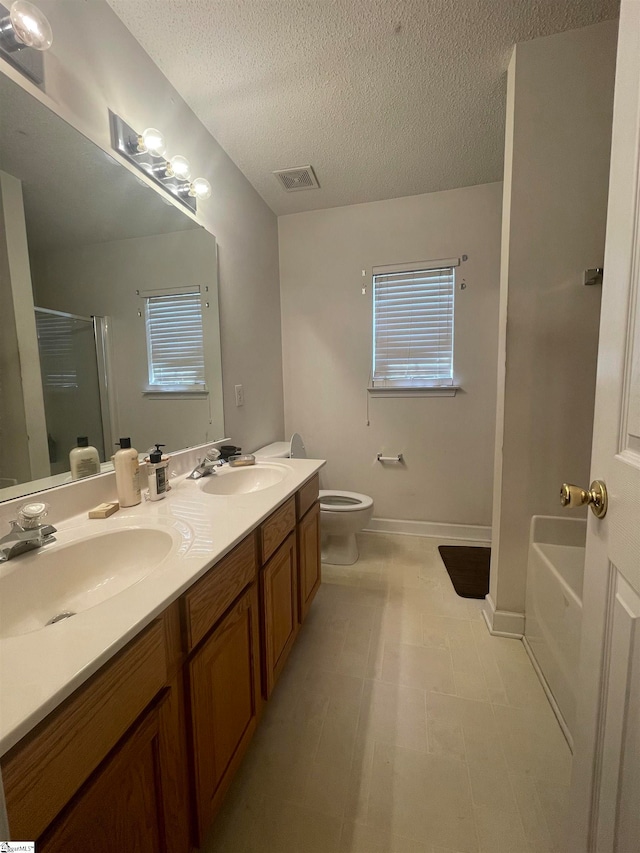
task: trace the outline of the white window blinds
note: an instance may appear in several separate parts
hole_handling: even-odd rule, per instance
[[[373,313],[374,335],[373,358],[373,387],[433,387],[453,384],[453,323],[454,301],[454,267],[438,268],[373,274]]]
[[[46,389],[74,389],[78,387],[76,360],[74,356],[74,329],[77,324],[74,318],[55,314],[45,313],[37,310],[35,314],[41,370],[43,384]]]
[[[202,313],[200,292],[174,293],[164,295],[146,297],[146,328],[150,386],[204,388],[205,382]]]

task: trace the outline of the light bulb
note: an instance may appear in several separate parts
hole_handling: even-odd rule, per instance
[[[138,139],[138,151],[142,153],[147,152],[154,156],[165,156],[166,146],[164,135],[158,130],[154,128],[146,128]]]
[[[195,179],[190,185],[189,190],[189,195],[200,200],[207,200],[211,195],[211,186],[208,180],[200,177]]]
[[[187,181],[191,178],[191,169],[189,161],[184,157],[180,155],[174,155],[169,162],[169,167],[167,170],[167,175]]]
[[[53,39],[51,27],[45,15],[35,6],[25,0],[15,0],[10,7],[9,18],[12,30],[9,43],[4,46],[9,50],[19,50],[25,47],[29,47],[39,51],[44,51],[51,47]]]

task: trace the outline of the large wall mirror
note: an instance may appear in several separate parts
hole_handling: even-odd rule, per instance
[[[97,448],[103,465],[108,466],[119,437],[128,435],[141,453],[158,441],[171,451],[223,437],[223,419],[215,238],[191,218],[0,72],[0,445],[0,501],[69,481],[69,453],[81,435]],[[156,321],[156,374],[163,369],[164,340],[170,345],[167,383],[150,378],[150,304],[166,306],[166,334]],[[201,364],[197,384],[185,373],[185,382],[180,381],[180,358],[190,356],[194,346],[201,346]],[[189,294],[189,315],[183,328],[177,294]],[[194,322],[194,304],[200,316]]]

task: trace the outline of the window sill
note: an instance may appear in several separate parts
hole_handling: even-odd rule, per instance
[[[368,393],[373,397],[446,397],[451,397],[455,396],[458,390],[462,390],[460,385],[444,385],[442,386],[414,387],[368,387]]]
[[[202,399],[208,397],[209,393],[206,387],[195,388],[191,386],[149,386],[142,392],[142,396],[148,399]]]

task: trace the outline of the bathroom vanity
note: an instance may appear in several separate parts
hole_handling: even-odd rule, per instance
[[[161,568],[104,602],[52,626],[0,639],[2,675],[9,675],[9,667],[22,665],[22,672],[11,671],[14,684],[4,684],[0,708],[1,764],[12,839],[37,840],[40,853],[89,849],[185,853],[201,845],[259,723],[262,708],[275,686],[320,583],[318,460],[288,460],[280,468],[281,481],[254,493],[211,496],[197,482],[180,480],[165,501],[139,506],[117,521],[118,515],[97,523],[96,535],[147,525],[171,528],[175,546]],[[35,688],[38,671],[45,683]],[[14,559],[14,571],[20,571],[20,558]]]

